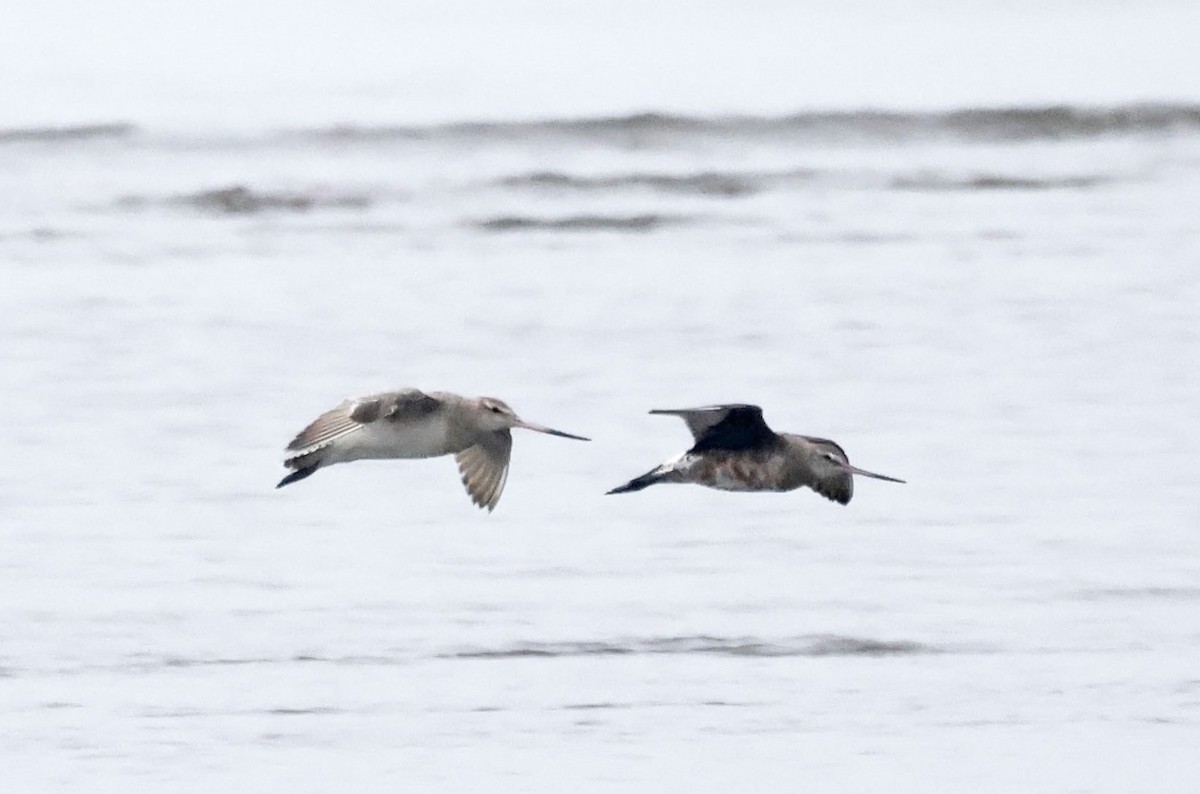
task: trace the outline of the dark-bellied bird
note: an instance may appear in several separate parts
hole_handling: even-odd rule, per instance
[[[844,505],[849,503],[853,495],[853,474],[899,483],[905,481],[851,466],[844,450],[835,442],[823,438],[775,432],[768,427],[758,406],[746,404],[726,404],[687,409],[658,409],[649,413],[680,416],[694,436],[694,446],[643,475],[607,492],[615,494],[637,491],[658,483],[692,483],[727,491],[787,491],[808,487],[825,497]]]

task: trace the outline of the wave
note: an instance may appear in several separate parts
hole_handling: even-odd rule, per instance
[[[541,217],[514,215],[494,217],[472,222],[475,227],[489,232],[545,231],[565,232],[596,231],[645,232],[688,222],[688,218],[684,216],[648,213],[632,215],[598,215],[588,214],[560,217]]]
[[[991,652],[984,648],[934,646],[908,640],[885,640],[828,634],[817,634],[770,640],[751,637],[722,637],[706,635],[634,638],[590,641],[515,642],[494,647],[462,647],[455,649],[419,648],[393,648],[383,653],[362,655],[323,655],[306,653],[274,656],[181,656],[138,653],[124,659],[71,665],[52,670],[57,674],[68,675],[101,671],[140,674],[160,670],[204,668],[273,667],[301,664],[306,665],[348,667],[389,667],[410,665],[424,659],[459,660],[487,660],[648,655],[701,655],[760,658],[791,657],[879,657]],[[46,669],[0,667],[0,678],[16,678],[45,673]]]
[[[501,141],[577,140],[633,148],[671,145],[694,139],[746,140],[763,139],[789,139],[843,141],[902,141],[944,136],[970,141],[1027,141],[1200,131],[1200,104],[1136,103],[1105,106],[1078,106],[1072,105],[978,108],[938,111],[896,111],[882,110],[808,111],[782,115],[728,115],[712,116],[651,112],[577,118],[463,121],[435,124],[365,125],[353,123],[239,134],[191,129],[182,139],[167,133],[153,133],[127,122],[0,129],[0,144],[33,142],[67,144],[96,140],[137,138],[147,145],[179,145],[190,147],[272,146],[279,143],[323,144],[416,142]],[[737,191],[736,180],[724,184]]]
[[[494,184],[507,188],[527,188],[571,192],[610,191],[642,188],[665,193],[737,198],[789,186],[803,186],[821,176],[820,172],[809,168],[774,172],[732,172],[704,171],[691,174],[633,173],[599,176],[585,176],[556,171],[536,171],[499,178]],[[1030,177],[996,174],[980,174],[964,176],[935,173],[918,173],[892,178],[885,183],[886,188],[908,191],[926,191],[1075,190],[1092,188],[1112,181],[1107,177],[1096,175],[1073,175],[1042,177]],[[850,179],[852,185],[861,183],[861,174],[858,181]],[[837,182],[825,174],[826,180],[833,184]]]
[[[1200,105],[1163,103],[1104,106],[1055,106],[980,108],[925,112],[880,110],[805,112],[779,116],[732,115],[711,117],[653,112],[600,117],[517,121],[475,121],[428,125],[365,126],[341,125],[324,128],[293,130],[287,135],[314,140],[361,141],[475,139],[503,140],[508,139],[569,138],[598,139],[629,146],[649,146],[697,136],[732,138],[804,136],[838,140],[869,139],[901,140],[948,136],[969,140],[1035,140],[1200,130]]]
[[[673,637],[602,641],[521,643],[495,648],[469,648],[450,653],[439,654],[438,658],[469,659],[500,659],[534,657],[554,658],[561,657],[656,654],[696,654],[759,657],[881,656],[942,653],[942,649],[911,641],[890,641],[831,635],[809,635],[777,641],[765,641],[753,638],[727,638],[701,635]]]
[[[0,129],[0,143],[50,142],[55,143],[85,141],[100,139],[118,139],[131,137],[138,129],[133,125],[126,123],[97,123],[91,124]]]
[[[1143,586],[1139,587],[1124,587],[1096,588],[1079,591],[1077,596],[1086,600],[1117,599],[1154,599],[1195,601],[1200,599],[1200,587],[1190,586]]]
[[[403,664],[410,661],[410,657],[373,655],[325,656],[299,654],[290,656],[264,657],[228,657],[136,656],[120,667],[140,671],[168,668],[225,667],[248,666],[269,666],[299,663],[306,664],[325,664],[351,666],[370,666]]]
[[[364,209],[370,206],[371,200],[368,196],[360,194],[345,194],[320,192],[272,191],[253,190],[242,185],[229,186],[161,198],[127,197],[120,200],[119,204],[126,208],[140,208],[153,205],[184,206],[220,214],[252,214],[265,211],[281,211],[304,212],[316,209]]]
[[[965,177],[936,174],[919,174],[892,179],[889,186],[893,189],[915,191],[986,191],[1019,190],[1029,191],[1042,190],[1075,190],[1092,188],[1110,182],[1108,178],[1092,175],[1041,177],[1023,177],[992,174],[981,174]]]
[[[554,171],[537,171],[500,178],[495,184],[509,188],[533,188],[572,191],[603,191],[630,188],[643,188],[665,193],[706,195],[730,198],[750,195],[767,190],[780,184],[807,181],[817,173],[811,170],[791,170],[779,172],[735,172],[705,171],[688,174],[634,173],[600,176],[584,176]]]

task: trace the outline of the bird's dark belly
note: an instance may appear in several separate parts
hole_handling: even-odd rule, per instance
[[[698,462],[692,473],[695,482],[710,488],[728,491],[785,491],[793,489],[796,485],[788,483],[780,466],[776,465],[770,460],[756,460],[749,457],[731,455],[711,458]]]

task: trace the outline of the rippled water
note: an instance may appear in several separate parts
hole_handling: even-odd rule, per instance
[[[529,122],[176,134],[130,124],[5,130],[0,135],[0,255],[8,284],[0,293],[6,460],[0,475],[0,733],[7,781],[23,790],[746,788],[1190,791],[1200,776],[1200,564],[1197,486],[1200,258],[1200,110],[1187,104],[922,113],[715,117],[654,114]],[[461,491],[451,459],[346,465],[277,492],[281,446],[314,415],[345,397],[406,385],[504,397],[525,417],[595,438],[587,445],[518,431],[507,490],[494,515],[478,512]],[[683,424],[646,410],[723,401],[759,402],[775,428],[836,438],[862,466],[908,479],[907,486],[865,480],[845,509],[809,493],[745,495],[666,486],[617,497],[603,493],[688,445]]]

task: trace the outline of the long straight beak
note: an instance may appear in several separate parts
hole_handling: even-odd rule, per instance
[[[551,435],[576,440],[589,441],[592,439],[571,434],[558,430],[519,419],[514,426]]]
[[[895,478],[861,469],[846,463],[838,463],[839,466],[844,470],[851,473],[891,482],[906,484],[905,480]]]

